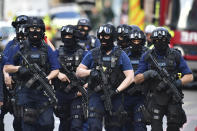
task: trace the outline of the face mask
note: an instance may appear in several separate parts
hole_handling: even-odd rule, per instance
[[[74,47],[76,44],[75,40],[73,39],[75,38],[66,38],[62,39],[63,42],[65,47],[69,48],[70,47]]]
[[[16,33],[16,37],[19,42],[24,41],[26,38],[26,36],[22,33]]]
[[[127,43],[125,39],[121,40],[117,39],[117,43],[120,47],[121,45],[122,50],[123,49],[128,47]]]
[[[154,41],[154,45],[155,49],[159,52],[157,53],[164,54],[165,54],[166,51],[168,47],[169,47],[167,42],[163,42],[159,40],[158,42]]]
[[[132,46],[131,50],[132,54],[136,54],[136,55],[141,53],[142,49],[142,45],[140,43],[138,44],[132,44]]]
[[[40,32],[34,31],[29,31],[29,33],[28,37],[30,41],[31,43],[32,41],[32,44],[38,45],[36,44],[40,43],[43,38],[43,33],[41,30]],[[38,36],[36,38],[33,36]]]
[[[81,31],[79,32],[84,32],[82,34],[84,35],[82,36],[87,36],[89,32],[88,30],[84,30],[83,28],[79,30]]]
[[[113,41],[110,37],[110,39],[106,39],[102,38],[104,39],[100,39],[101,45],[101,51],[106,53],[107,52],[111,50],[112,50],[113,46]],[[106,43],[107,44],[102,44],[102,43]]]

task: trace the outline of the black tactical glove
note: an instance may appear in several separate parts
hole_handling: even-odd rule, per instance
[[[119,91],[117,89],[113,89],[109,91],[109,95],[112,97],[117,95],[118,93],[119,95]]]
[[[19,77],[24,78],[29,77],[30,73],[29,69],[23,66],[22,66],[20,67],[19,67],[18,71]]]
[[[100,77],[100,72],[98,70],[94,69],[92,69],[90,73],[90,75],[91,79],[96,80],[98,80]]]
[[[162,81],[161,81],[156,88],[157,91],[163,91],[168,89],[168,88],[167,84]]]
[[[146,80],[150,78],[154,78],[158,76],[158,73],[156,71],[152,70],[149,70],[143,73],[145,81]]]

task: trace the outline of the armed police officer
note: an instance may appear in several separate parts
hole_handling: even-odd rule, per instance
[[[96,48],[88,52],[77,69],[77,76],[82,77],[90,76],[90,80],[91,80],[88,84],[89,103],[88,104],[89,110],[88,119],[88,123],[89,131],[102,131],[102,119],[104,115],[106,120],[105,124],[106,130],[110,130],[117,131],[121,130],[121,121],[118,121],[120,114],[121,116],[122,109],[121,92],[129,86],[133,81],[133,74],[132,66],[128,57],[125,52],[124,52],[118,48],[114,47],[114,42],[116,38],[115,35],[116,31],[114,26],[110,24],[107,24],[100,26],[97,32],[97,36],[101,43],[101,47]]]
[[[148,101],[146,107],[149,114],[149,118],[151,123],[152,131],[162,131],[162,124],[163,116],[166,115],[167,117],[167,131],[179,131],[180,129],[186,121],[186,116],[184,111],[182,107],[182,99],[183,97],[181,89],[182,85],[185,85],[193,80],[193,76],[191,71],[188,67],[185,61],[181,55],[179,51],[175,50],[176,49],[169,48],[168,44],[169,44],[171,37],[169,33],[165,28],[161,27],[157,27],[153,32],[151,38],[155,48],[143,54],[140,60],[139,66],[136,72],[135,83],[140,83],[145,82],[149,84],[147,97]],[[177,77],[177,73],[181,73],[183,75],[180,79]]]
[[[128,52],[130,47],[129,46],[128,41],[129,33],[130,33],[132,29],[131,26],[124,24],[120,24],[122,25],[117,26],[117,45],[123,50],[127,53]]]
[[[131,130],[136,131],[147,131],[146,126],[143,122],[142,119],[143,121],[142,115],[140,111],[140,106],[144,105],[144,96],[142,90],[143,87],[140,87],[136,85],[131,85],[125,93],[125,98],[124,105],[125,109],[128,113],[129,114],[129,118],[126,124],[125,129],[127,131]],[[136,71],[138,67],[140,58],[143,53],[147,50],[144,46],[146,40],[143,32],[138,26],[134,25],[131,26],[132,30],[129,34],[128,39],[129,50],[127,51],[127,55],[128,55],[131,61],[134,71]],[[141,84],[140,86],[142,86]]]
[[[81,94],[77,88],[72,86],[73,82],[77,82],[77,79],[73,80],[71,74],[75,72],[77,67],[80,63],[82,59],[86,52],[78,45],[77,44],[76,38],[74,34],[75,32],[75,27],[72,25],[66,25],[68,26],[63,26],[61,29],[61,38],[64,45],[59,48],[58,52],[58,56],[61,66],[62,66],[58,75],[58,78],[60,82],[56,81],[55,87],[58,88],[56,94],[59,102],[58,107],[56,111],[56,115],[60,118],[60,122],[59,131],[69,130],[74,131],[81,131],[83,130],[84,116],[83,117],[82,103],[83,103]],[[82,85],[76,85],[79,86],[84,86]]]
[[[80,19],[77,24],[77,28],[78,32],[75,33],[75,35],[77,38],[77,44],[81,46],[84,50],[90,50],[96,47],[100,46],[100,42],[99,41],[96,37],[89,35],[89,33],[91,29],[91,24],[89,20],[87,19]]]
[[[29,18],[27,23],[28,25],[27,32],[28,30],[28,35],[27,40],[24,41],[24,44],[19,45],[14,48],[8,59],[4,68],[6,72],[11,73],[16,73],[20,79],[17,83],[17,97],[16,97],[18,105],[23,106],[22,129],[24,131],[52,131],[54,127],[53,108],[51,104],[52,99],[54,104],[55,98],[51,97],[53,92],[51,87],[49,86],[48,81],[52,79],[58,75],[59,71],[59,67],[60,67],[55,54],[50,47],[46,45],[43,41],[44,34],[45,30],[45,26],[42,19],[35,17]],[[46,73],[47,75],[43,75]]]
[[[15,131],[20,131],[22,130],[21,125],[21,112],[20,107],[18,107],[15,103],[14,94],[15,96],[15,90],[14,85],[12,82],[12,77],[7,73],[3,70],[5,85],[3,86],[4,90],[4,106],[2,107],[1,120],[2,122],[1,127],[0,125],[2,131],[4,130],[3,119],[5,114],[9,112],[9,113],[14,114],[14,116],[13,127]],[[25,15],[21,15],[17,17],[16,16],[16,20],[12,22],[12,26],[14,27],[16,32],[16,36],[13,40],[9,41],[5,48],[3,52],[3,56],[7,58],[8,58],[10,54],[9,52],[12,52],[12,49],[17,45],[23,41],[27,38],[27,34],[25,25],[26,25],[28,18],[29,17]]]

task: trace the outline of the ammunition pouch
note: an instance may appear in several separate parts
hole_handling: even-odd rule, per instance
[[[24,111],[23,117],[24,123],[32,125],[35,125],[37,121],[40,114],[39,110],[31,108],[25,108]]]
[[[142,116],[142,122],[146,124],[146,125],[150,125],[151,123],[151,117],[152,119],[151,113],[146,109],[147,108],[143,105],[139,107],[140,112],[141,110]]]
[[[171,124],[178,124],[180,128],[181,127],[182,127],[185,122],[186,124],[187,120],[185,112],[181,106],[182,105],[169,105],[168,110],[167,116],[168,120],[168,123]]]
[[[113,112],[112,113],[112,114],[107,116],[105,119],[105,124],[107,127],[111,127],[116,126],[117,127],[121,127],[129,120],[128,113],[124,110],[122,105],[121,105],[118,110],[119,111]],[[114,120],[114,116],[116,120],[115,122]],[[113,117],[113,121],[112,119]]]

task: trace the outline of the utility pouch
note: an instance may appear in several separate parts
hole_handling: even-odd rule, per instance
[[[24,109],[24,113],[23,117],[24,123],[32,125],[35,125],[38,119],[39,115],[40,114],[38,110],[31,108],[26,108]]]
[[[140,106],[139,108],[142,113],[142,120],[146,125],[150,125],[151,123],[151,114],[146,108],[144,105]]]

